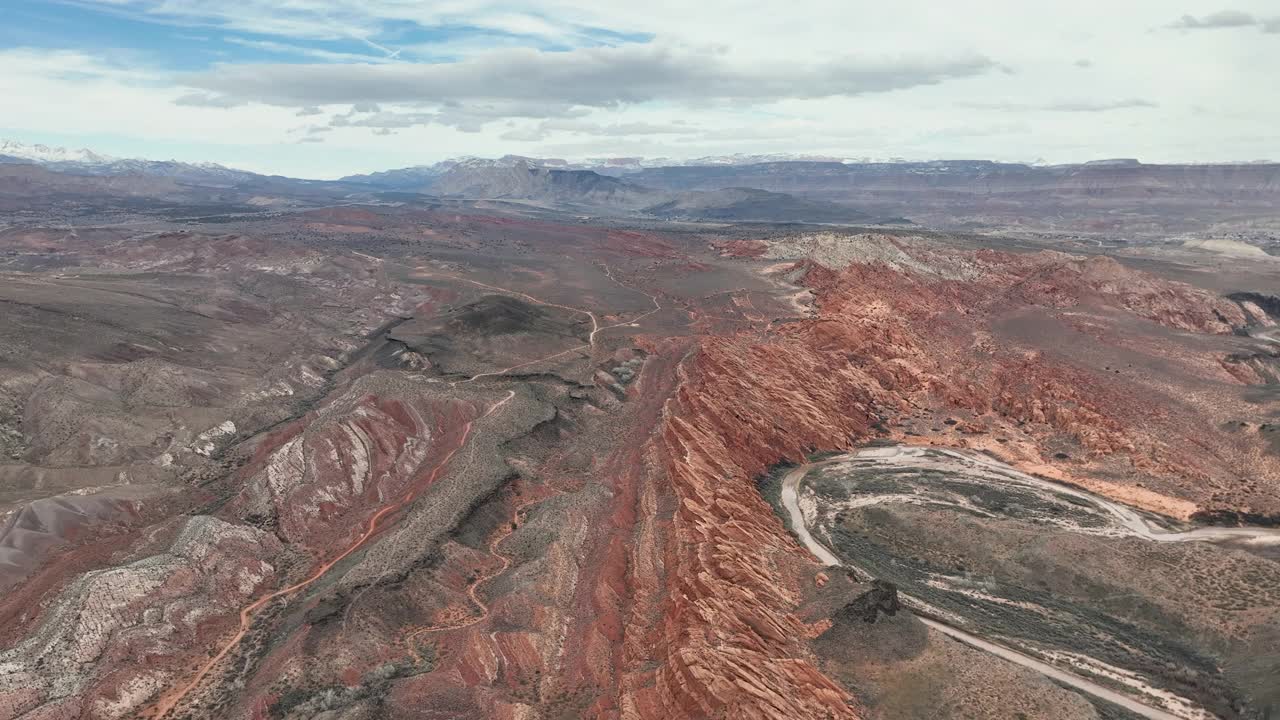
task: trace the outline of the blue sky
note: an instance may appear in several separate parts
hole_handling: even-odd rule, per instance
[[[184,14],[157,12],[150,3],[127,4],[39,0],[9,0],[5,23],[0,25],[0,46],[54,49],[70,48],[109,55],[126,55],[173,70],[194,71],[222,63],[386,62],[391,55],[413,61],[447,62],[459,59],[456,45],[494,47],[511,46],[534,47],[549,51],[567,51],[579,47],[651,41],[652,33],[632,33],[596,27],[570,25],[563,36],[555,37],[447,22],[425,25],[402,19],[389,18],[378,20],[374,33],[346,27],[336,20],[329,31],[271,34],[247,32],[213,13]]]
[[[290,0],[8,0],[0,35],[0,91],[10,102],[0,117],[0,138],[86,147],[112,155],[215,161],[259,171],[323,177],[429,162],[456,155],[516,153],[560,157],[656,156],[680,158],[722,154],[791,152],[878,158],[983,157],[1006,160],[1072,161],[1134,155],[1152,161],[1246,160],[1280,156],[1270,119],[1280,115],[1268,69],[1280,66],[1280,10],[1269,0],[1246,0],[1228,5],[1190,0],[1143,0],[1042,5],[1010,0],[941,4],[930,1],[794,0],[774,6],[738,0],[620,2],[571,0]]]

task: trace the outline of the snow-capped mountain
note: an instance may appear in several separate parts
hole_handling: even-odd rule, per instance
[[[97,153],[87,149],[71,149],[63,147],[53,147],[41,144],[29,144],[8,140],[0,140],[0,156],[40,163],[73,163],[100,164],[114,162],[117,158]]]
[[[173,178],[178,180],[210,184],[236,183],[261,176],[254,173],[234,169],[210,162],[189,163],[172,160],[152,160],[133,158],[120,158],[98,153],[88,149],[73,149],[5,140],[0,140],[0,162],[36,164],[58,172],[80,175],[142,175]]]

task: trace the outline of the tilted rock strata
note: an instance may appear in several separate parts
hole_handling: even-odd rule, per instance
[[[233,525],[209,516],[196,516],[180,521],[166,550],[120,566],[88,573],[75,580],[46,611],[42,620],[26,639],[0,654],[0,718],[127,718],[151,695],[173,680],[173,674],[138,662],[139,657],[183,655],[207,622],[220,623],[276,571],[262,558],[276,556],[282,548],[274,537],[253,528]]]
[[[846,690],[823,675],[803,640],[806,629],[795,613],[806,591],[795,568],[809,561],[758,494],[753,480],[776,462],[801,460],[807,452],[847,448],[918,410],[961,412],[981,423],[954,422],[960,432],[931,440],[956,445],[964,434],[1004,433],[1034,448],[1052,434],[1065,435],[1099,458],[1123,455],[1141,472],[1167,478],[1194,497],[1198,479],[1223,472],[1216,458],[1174,450],[1182,424],[1149,429],[1135,419],[1149,412],[1138,395],[1119,392],[1089,369],[1026,349],[996,346],[984,332],[992,318],[1015,307],[1068,308],[1089,302],[1182,331],[1226,335],[1246,320],[1238,305],[1193,288],[1152,279],[1106,260],[1082,260],[1062,255],[952,254],[930,251],[918,257],[894,245],[892,267],[881,259],[834,268],[808,262],[804,282],[816,291],[816,317],[779,327],[770,337],[746,332],[725,338],[705,338],[681,366],[681,383],[649,448],[658,465],[650,474],[651,507],[661,507],[665,495],[675,508],[657,559],[642,541],[633,549],[631,581],[636,593],[626,644],[632,676],[623,692],[623,717],[753,718],[858,717],[861,711]],[[645,628],[646,609],[661,606],[660,629]],[[932,263],[953,269],[947,272],[920,272]],[[956,268],[982,268],[981,280]],[[650,660],[659,663],[651,676],[643,669]]]

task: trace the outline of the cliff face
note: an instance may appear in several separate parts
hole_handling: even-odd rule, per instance
[[[661,552],[666,581],[662,627],[639,632],[654,634],[661,649],[653,696],[643,717],[744,717],[748,718],[857,717],[849,694],[820,673],[804,649],[805,626],[793,613],[802,596],[788,581],[806,561],[754,487],[753,479],[780,458],[801,459],[807,449],[839,447],[869,430],[875,383],[854,368],[830,372],[798,342],[755,346],[731,341],[708,342],[684,367],[684,384],[668,404],[662,426],[651,445],[676,509]]]
[[[1068,479],[1096,468],[1126,468],[1119,481],[1094,485],[1100,491],[1156,510],[1181,512],[1223,500],[1204,488],[1233,486],[1245,474],[1274,488],[1278,464],[1254,444],[1245,450],[1195,429],[1218,418],[1219,408],[1191,407],[1194,417],[1171,417],[1143,394],[1143,378],[1120,377],[1064,350],[1041,351],[1031,341],[998,329],[1004,319],[1030,313],[1039,322],[1088,322],[1117,335],[1122,328],[1172,346],[1204,336],[1228,334],[1247,319],[1238,305],[1191,287],[1160,281],[1104,260],[1086,260],[1055,254],[953,253],[879,237],[866,242],[878,260],[831,268],[802,258],[803,282],[814,291],[816,312],[811,319],[781,325],[768,334],[752,331],[702,340],[680,367],[680,383],[648,448],[654,465],[648,481],[654,507],[671,507],[670,521],[648,535],[661,551],[641,541],[632,552],[632,579],[638,597],[626,637],[632,673],[624,717],[860,717],[857,701],[822,674],[804,639],[814,633],[796,613],[813,586],[816,566],[791,538],[755,488],[754,479],[776,462],[802,460],[807,452],[848,448],[876,434],[930,444],[982,447],[1017,463]],[[661,606],[658,628],[648,628],[644,609]],[[1224,371],[1207,379],[1220,385],[1239,382]],[[1164,352],[1119,340],[1124,351]],[[1226,412],[1250,412],[1242,399]]]

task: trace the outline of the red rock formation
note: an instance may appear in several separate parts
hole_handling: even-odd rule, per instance
[[[356,390],[330,407],[302,433],[286,439],[258,464],[232,509],[238,515],[275,519],[280,535],[291,543],[313,548],[321,555],[359,533],[362,523],[352,515],[367,514],[409,489],[430,453],[452,441],[445,436],[457,431],[457,418],[470,415],[473,411],[459,403],[430,404],[419,398],[390,399]]]
[[[786,579],[797,571],[791,565],[807,562],[755,488],[753,478],[784,456],[799,461],[807,449],[843,446],[870,428],[870,405],[876,400],[865,375],[852,368],[832,370],[797,343],[783,342],[756,347],[731,341],[710,341],[683,367],[684,383],[670,403],[651,452],[661,461],[662,481],[677,505],[662,553],[666,584],[661,627],[629,632],[652,638],[656,656],[628,658],[634,663],[658,660],[653,689],[628,699],[636,717],[740,717],[744,718],[857,717],[850,695],[818,670],[804,645],[805,627],[793,613],[802,597]],[[657,579],[639,572],[636,584],[652,587]],[[757,374],[760,367],[777,368],[768,378]],[[644,645],[628,643],[634,654]]]
[[[819,587],[839,588],[792,539],[756,488],[756,479],[775,463],[860,443],[872,435],[993,450],[1014,463],[1067,478],[1109,473],[1104,491],[1155,508],[1253,507],[1221,494],[1247,472],[1262,479],[1247,500],[1275,506],[1276,464],[1253,429],[1229,441],[1202,431],[1245,410],[1228,398],[1178,405],[1149,397],[1155,380],[1108,371],[1021,329],[1030,324],[1209,377],[1206,394],[1260,377],[1252,366],[1229,367],[1209,352],[1243,316],[1237,306],[1187,286],[1159,281],[1108,261],[1047,253],[962,252],[875,234],[849,244],[835,234],[814,245],[830,261],[871,247],[875,257],[830,268],[808,258],[788,268],[813,294],[812,318],[785,321],[796,287],[769,298],[765,280],[731,276],[732,256],[773,257],[785,268],[803,254],[774,254],[773,240],[728,242],[720,259],[685,255],[678,242],[649,234],[457,216],[443,232],[454,243],[562,241],[566,255],[596,242],[606,257],[661,271],[669,288],[679,273],[704,274],[705,288],[669,300],[652,316],[616,309],[591,351],[620,337],[628,317],[645,317],[644,337],[624,343],[628,359],[644,357],[638,377],[625,386],[606,370],[624,355],[599,352],[578,376],[601,386],[528,380],[559,403],[548,417],[525,406],[504,440],[466,430],[483,407],[393,371],[369,373],[369,356],[331,378],[335,391],[315,410],[256,441],[256,455],[227,481],[229,501],[212,516],[150,531],[106,549],[63,587],[28,590],[0,618],[18,617],[27,598],[43,599],[54,611],[9,625],[24,645],[0,654],[0,710],[38,717],[127,717],[154,695],[181,690],[215,648],[237,647],[194,694],[230,717],[266,718],[281,697],[316,690],[362,703],[358,689],[386,702],[376,712],[411,718],[426,697],[438,713],[501,718],[557,715],[634,720],[665,718],[853,718],[865,715],[851,691],[825,675],[808,642],[825,626],[802,611]],[[389,542],[415,520],[442,534],[436,545]],[[572,295],[549,266],[523,276],[528,283]],[[240,621],[248,633],[236,636],[236,613],[282,591],[288,597]],[[453,297],[440,289],[404,300],[425,310]],[[78,666],[36,664],[46,646]],[[222,246],[228,255],[253,254],[254,246],[229,237]],[[606,285],[624,298],[631,291],[625,270]],[[513,378],[492,375],[468,387],[483,391]],[[345,575],[315,575],[340,557]],[[606,303],[585,297],[559,300],[595,308]],[[59,634],[59,622],[89,631]],[[364,223],[344,211],[330,219]]]
[[[164,662],[138,662],[143,659],[184,657],[201,636],[222,632],[229,615],[263,583],[274,575],[276,569],[262,558],[276,557],[281,548],[276,538],[253,528],[231,525],[210,516],[196,516],[157,530],[151,554],[113,568],[87,573],[75,579],[28,637],[0,654],[0,717],[11,718],[32,709],[24,718],[133,718],[139,705],[174,680],[173,666]]]
[[[715,243],[714,244],[722,256],[731,257],[759,257],[765,254],[768,248],[767,244],[758,240],[741,239]]]
[[[973,280],[956,280],[859,263],[838,270],[810,264],[804,282],[816,290],[817,317],[783,326],[767,337],[745,332],[726,338],[705,338],[681,366],[681,382],[648,449],[654,465],[644,492],[650,512],[670,503],[672,520],[642,529],[631,560],[634,602],[625,642],[629,678],[623,683],[623,718],[750,718],[857,717],[860,711],[848,693],[821,673],[804,644],[805,629],[795,612],[815,569],[755,490],[754,479],[776,462],[801,460],[807,451],[846,448],[871,434],[876,423],[900,421],[918,409],[975,418],[951,423],[961,431],[932,435],[931,442],[962,445],[990,429],[1021,438],[1033,448],[1052,437],[1069,437],[1097,458],[1124,457],[1145,476],[1165,477],[1188,497],[1202,497],[1198,481],[1222,470],[1216,458],[1172,449],[1192,444],[1194,428],[1161,418],[1139,394],[1087,367],[991,339],[987,329],[994,319],[1021,307],[1055,310],[1089,303],[1184,331],[1223,334],[1245,319],[1237,306],[1204,292],[1130,271],[1109,260],[1081,260],[1055,254],[1024,256],[980,252],[951,256],[948,261],[983,267]]]

